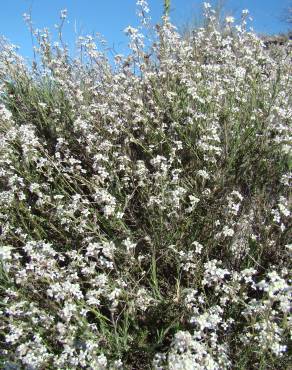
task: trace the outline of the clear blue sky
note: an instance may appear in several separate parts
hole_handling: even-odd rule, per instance
[[[68,8],[68,22],[65,28],[65,38],[72,47],[73,43],[75,29],[79,35],[97,32],[102,34],[108,42],[109,46],[115,48],[117,52],[123,53],[126,49],[127,41],[122,31],[127,25],[137,26],[136,7],[136,0],[1,0],[0,5],[0,34],[5,36],[13,43],[20,46],[20,53],[25,56],[32,57],[32,50],[30,34],[22,18],[22,14],[31,8],[34,25],[38,28],[47,27],[54,31],[54,24],[58,22],[60,9]],[[225,8],[235,16],[243,9],[249,9],[251,15],[254,19],[253,26],[256,31],[263,33],[274,33],[287,31],[288,26],[280,19],[286,7],[291,4],[291,0],[226,0]],[[171,18],[176,25],[181,25],[195,17],[203,1],[197,0],[171,0]],[[162,11],[163,0],[148,0],[153,22],[159,21]]]

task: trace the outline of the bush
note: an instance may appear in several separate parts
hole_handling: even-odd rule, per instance
[[[1,202],[0,293],[2,297],[0,331],[2,368],[11,369],[289,369],[290,294],[289,229],[291,225],[289,186],[291,179],[291,71],[289,42],[271,52],[255,34],[246,29],[247,10],[243,12],[242,23],[234,27],[232,18],[228,17],[224,28],[219,31],[211,8],[205,3],[206,24],[187,39],[181,38],[166,15],[159,26],[152,27],[147,17],[147,4],[142,0],[138,4],[148,47],[144,46],[142,31],[128,26],[131,53],[127,56],[117,55],[113,64],[98,50],[94,39],[87,37],[79,40],[80,54],[72,60],[64,43],[53,44],[48,31],[34,31],[39,43],[38,55],[31,69],[12,46],[3,41],[0,57],[1,100],[0,123]]]

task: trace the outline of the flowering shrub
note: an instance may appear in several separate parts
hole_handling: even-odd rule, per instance
[[[291,197],[289,190],[291,179],[291,54],[288,43],[268,50],[262,41],[245,26],[248,14],[245,10],[238,26],[230,16],[220,31],[210,4],[205,4],[206,26],[197,30],[188,38],[181,37],[165,15],[161,25],[151,26],[146,1],[140,0],[138,4],[141,28],[127,27],[131,52],[128,56],[116,55],[113,64],[97,46],[98,41],[89,36],[78,39],[80,53],[72,60],[60,36],[60,43],[52,43],[48,30],[34,31],[38,44],[36,60],[30,69],[14,48],[3,40],[0,56],[1,103],[0,110],[0,183],[1,225],[0,268],[1,320],[0,325],[1,369],[185,369],[277,369],[289,367],[288,345],[291,328],[291,281],[289,236]],[[60,33],[66,14],[62,11]]]

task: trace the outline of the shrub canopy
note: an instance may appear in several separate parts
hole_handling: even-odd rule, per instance
[[[289,188],[291,177],[291,54],[289,42],[268,49],[256,34],[246,29],[247,11],[243,11],[241,23],[235,26],[229,16],[220,32],[210,4],[205,4],[206,22],[187,39],[180,36],[167,16],[156,27],[149,24],[147,2],[139,0],[141,28],[126,28],[131,52],[128,56],[116,55],[112,64],[91,37],[79,38],[79,55],[72,59],[63,41],[52,43],[48,30],[34,31],[38,41],[37,58],[30,68],[13,47],[3,41],[0,56],[1,104],[0,113],[0,214],[1,224],[0,249],[0,293],[2,297],[0,331],[2,369],[13,369],[283,369],[289,366],[288,343],[291,326],[289,244],[291,195]],[[63,11],[61,24],[66,16]]]

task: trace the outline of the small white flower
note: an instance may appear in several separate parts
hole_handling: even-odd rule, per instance
[[[202,246],[199,242],[195,241],[191,243],[193,244],[191,245],[194,245],[195,249],[195,251],[197,254],[201,254],[202,248],[203,250],[203,244]]]
[[[225,237],[230,236],[231,238],[234,234],[235,233],[233,229],[228,227],[229,226],[224,226],[222,232],[222,233]]]
[[[127,251],[127,252],[131,252],[135,249],[136,245],[136,243],[134,243],[129,239],[131,238],[128,238],[123,241],[123,245],[126,247]]]
[[[61,10],[60,14],[60,18],[63,20],[67,18],[67,9],[62,9],[64,10]]]
[[[0,259],[2,259],[4,261],[10,260],[12,258],[11,254],[12,250],[12,247],[7,245],[3,245],[5,246],[0,246]]]
[[[98,365],[101,366],[101,369],[106,369],[107,363],[107,359],[105,355],[103,354],[102,354],[98,356],[97,361]]]
[[[227,24],[231,24],[234,23],[235,20],[234,17],[230,16],[227,16],[225,19],[225,20]]]
[[[197,172],[198,176],[199,176],[207,180],[210,179],[210,176],[207,171],[203,170],[200,170]]]

